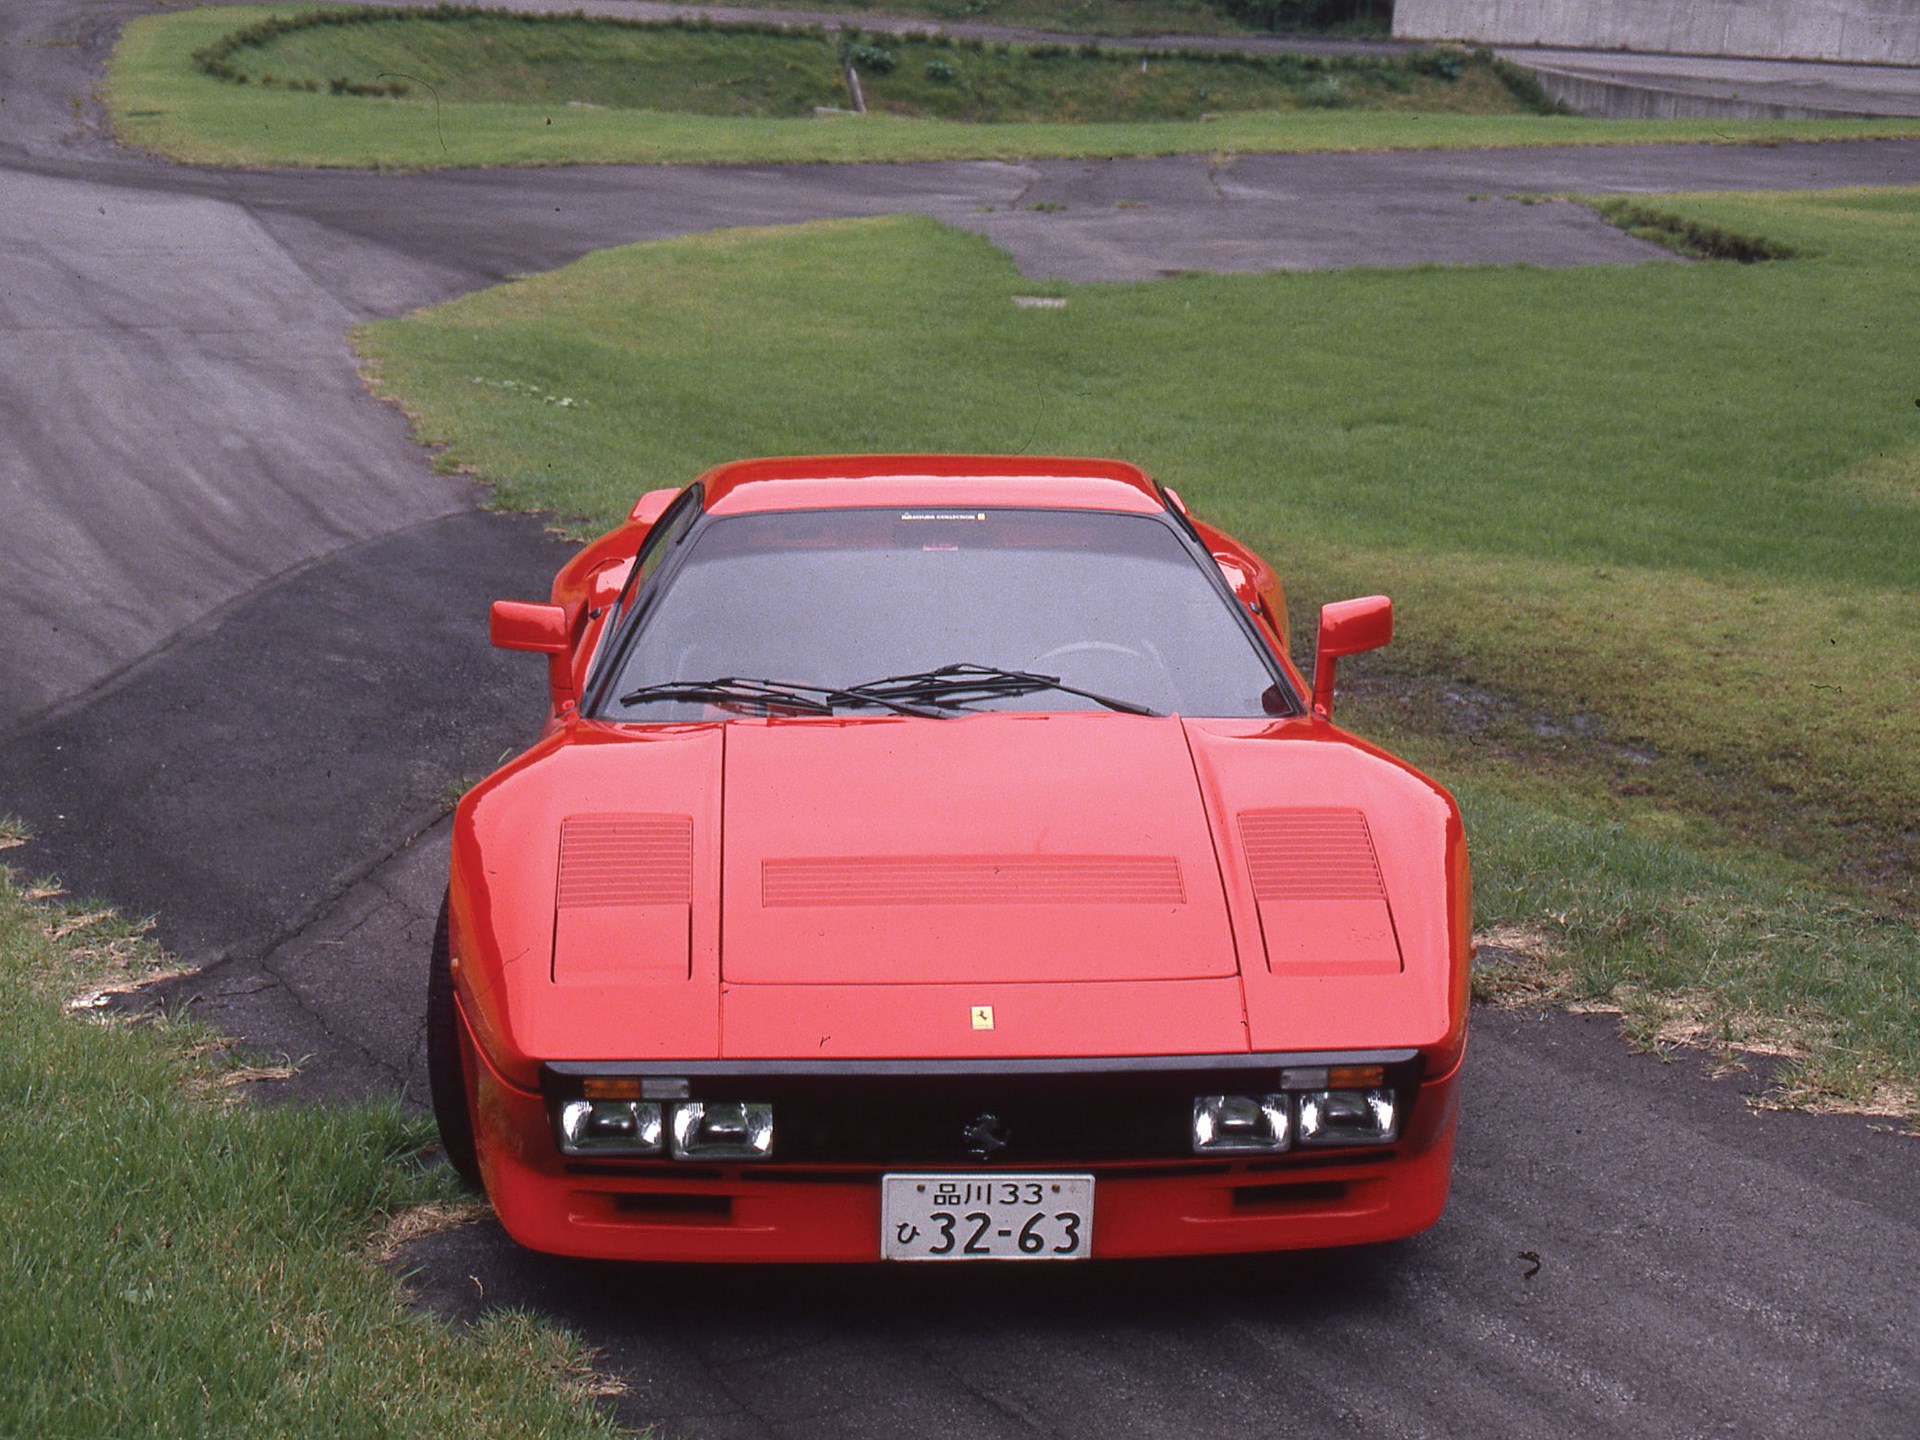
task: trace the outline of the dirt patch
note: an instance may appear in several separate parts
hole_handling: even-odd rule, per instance
[[[1601,217],[1627,233],[1691,259],[1728,261],[1745,264],[1801,258],[1802,253],[1781,243],[1684,218],[1627,200],[1610,199],[1585,202]]]
[[[1807,1022],[1754,1013],[1724,1014],[1710,993],[1690,990],[1658,991],[1622,983],[1603,996],[1582,995],[1574,969],[1551,923],[1496,926],[1476,933],[1471,992],[1475,1003],[1509,1011],[1559,1009],[1571,1014],[1617,1016],[1617,1033],[1632,1051],[1674,1057],[1684,1054],[1701,1060],[1704,1073],[1715,1080],[1753,1074],[1762,1087],[1745,1098],[1751,1107],[1764,1110],[1872,1117],[1898,1121],[1903,1132],[1920,1137],[1920,1091],[1909,1085],[1879,1081],[1850,1096],[1808,1081],[1805,1063],[1811,1051]]]
[[[479,1222],[492,1212],[486,1202],[476,1199],[456,1202],[435,1202],[409,1208],[392,1214],[367,1242],[366,1250],[370,1257],[383,1266],[398,1262],[408,1246],[432,1236]]]
[[[1545,926],[1502,925],[1475,934],[1475,955],[1472,972],[1472,997],[1477,1002],[1507,1009],[1565,1003],[1573,993],[1573,971],[1556,939]]]

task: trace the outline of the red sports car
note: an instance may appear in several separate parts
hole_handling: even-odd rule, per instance
[[[537,1251],[632,1260],[809,1261],[1056,1259],[1252,1251],[1385,1240],[1429,1227],[1447,1196],[1467,1020],[1469,872],[1458,810],[1442,787],[1329,723],[1335,659],[1388,641],[1392,607],[1380,596],[1324,608],[1311,689],[1289,660],[1283,598],[1270,569],[1136,467],[1106,460],[866,455],[742,461],[641,499],[629,519],[562,569],[549,604],[496,603],[493,642],[548,655],[551,709],[539,742],[466,795],[456,813],[450,891],[429,985],[429,1055],[436,1112],[449,1159],[486,1189],[507,1232]]]

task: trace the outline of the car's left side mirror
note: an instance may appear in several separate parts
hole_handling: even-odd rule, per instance
[[[1322,607],[1317,645],[1312,707],[1315,715],[1330,719],[1334,697],[1336,664],[1339,658],[1379,648],[1391,642],[1393,625],[1392,602],[1388,597],[1377,595],[1328,604]]]

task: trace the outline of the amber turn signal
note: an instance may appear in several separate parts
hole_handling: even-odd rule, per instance
[[[1381,1086],[1385,1083],[1385,1067],[1378,1065],[1360,1065],[1356,1066],[1333,1066],[1328,1069],[1327,1088],[1340,1089],[1363,1089]]]
[[[582,1083],[582,1093],[588,1100],[639,1100],[642,1096],[641,1081],[636,1077],[612,1078],[586,1078]]]

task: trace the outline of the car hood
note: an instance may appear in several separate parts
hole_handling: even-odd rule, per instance
[[[1440,1045],[1463,1033],[1468,915],[1464,845],[1452,799],[1425,777],[1319,720],[1217,721],[1080,712],[851,720],[775,719],[632,728],[573,722],[468,795],[456,816],[451,903],[458,986],[477,1037],[509,1074],[546,1060],[1124,1056]]]
[[[1238,970],[1214,847],[1181,723],[1079,714],[1009,714],[928,724],[909,720],[837,727],[779,722],[728,727],[724,786],[724,980],[730,984],[918,984],[1140,981],[1232,976]]]

